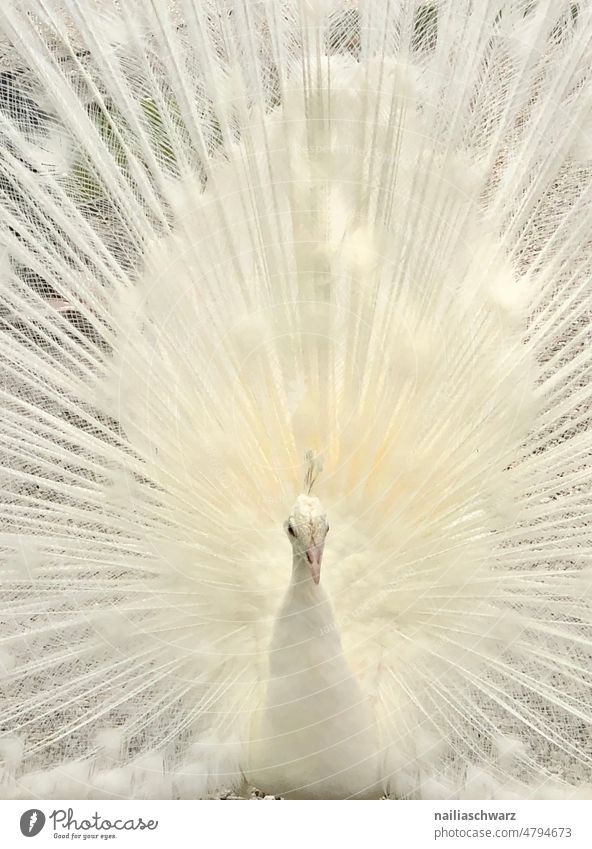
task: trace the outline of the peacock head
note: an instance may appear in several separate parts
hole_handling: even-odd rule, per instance
[[[318,498],[309,495],[301,494],[297,499],[284,526],[293,548],[294,556],[308,565],[315,584],[320,584],[320,570],[325,540],[329,527],[324,510]]]

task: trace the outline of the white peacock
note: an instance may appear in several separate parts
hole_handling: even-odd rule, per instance
[[[31,0],[9,5],[0,24],[4,69],[0,75],[1,382],[1,737],[3,795],[27,797],[203,797],[251,783],[269,793],[300,797],[496,798],[591,796],[592,661],[590,540],[590,377],[591,11],[586,3],[507,0],[475,2],[144,2],[80,4],[74,0]]]

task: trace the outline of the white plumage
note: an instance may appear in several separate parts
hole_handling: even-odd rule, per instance
[[[344,654],[330,601],[320,584],[320,569],[329,525],[317,498],[301,495],[292,509],[286,528],[293,546],[292,578],[277,616],[269,648],[269,676],[262,708],[254,713],[246,774],[256,785],[291,798],[369,798],[380,795],[381,787],[377,728],[368,697],[361,688]]]
[[[74,0],[31,0],[10,5],[0,22],[3,52],[0,92],[2,494],[0,500],[2,611],[0,630],[2,794],[26,797],[202,797],[251,784],[288,796],[454,798],[592,795],[592,661],[590,540],[590,271],[592,9],[587,2],[501,0],[417,2],[145,2],[80,4]],[[281,523],[294,517],[293,562]]]

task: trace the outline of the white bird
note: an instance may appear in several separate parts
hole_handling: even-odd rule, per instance
[[[494,0],[249,2],[27,0],[9,3],[0,20],[0,288],[0,586],[0,795],[26,798],[196,798],[255,788],[294,798],[500,798],[592,796],[591,384],[592,12],[589,2]]]
[[[319,585],[322,555],[329,526],[319,500],[302,494],[296,502],[285,526],[293,547],[292,577],[276,619],[269,652],[269,675],[262,717],[256,716],[252,733],[248,775],[257,786],[290,798],[371,798],[381,793],[377,734],[371,708],[344,654],[329,598]]]

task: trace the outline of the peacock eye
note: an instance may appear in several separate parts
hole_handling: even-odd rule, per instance
[[[295,530],[291,524],[288,524],[288,531],[291,536],[294,537],[296,536]]]

